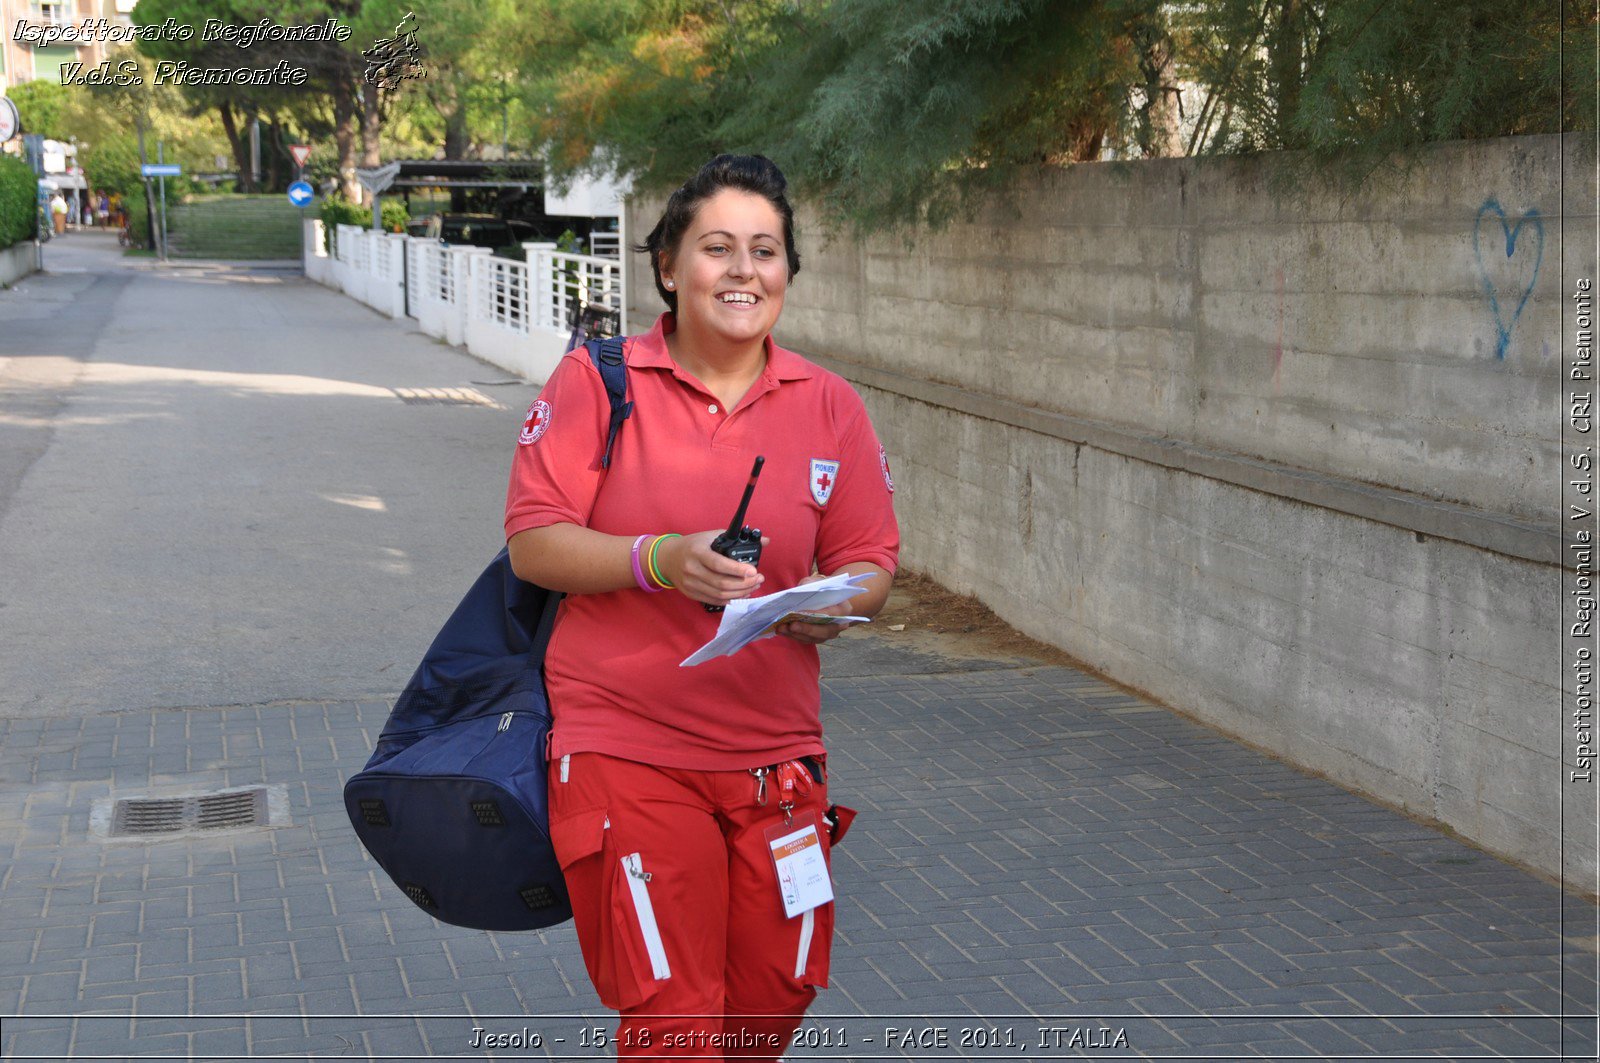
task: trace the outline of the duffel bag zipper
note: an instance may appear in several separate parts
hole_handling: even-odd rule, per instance
[[[506,712],[501,715],[494,734],[490,736],[473,756],[464,764],[463,768],[469,767],[481,757],[488,753],[494,742],[501,734],[505,733],[510,729],[515,712]]]
[[[406,739],[420,740],[446,728],[470,722],[474,719],[481,719],[481,716],[464,719],[454,719],[424,727],[395,732],[387,735],[380,734],[379,741],[398,741]],[[516,711],[501,714],[502,724],[497,730],[504,730],[508,728],[507,718],[518,715]],[[521,715],[537,715],[523,711]]]

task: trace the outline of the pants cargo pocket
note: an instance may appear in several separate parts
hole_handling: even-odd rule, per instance
[[[803,949],[797,948],[796,977],[802,987],[827,988],[830,970],[831,952],[835,920],[836,901],[831,901],[796,918],[812,918],[810,926],[802,926],[801,938],[803,942],[809,936],[809,944]],[[822,849],[831,877],[832,853],[836,837],[827,815],[832,809],[827,794],[825,758],[820,761],[824,782],[813,796]]]
[[[792,922],[799,923],[799,934],[796,948],[794,977],[801,987],[827,988],[830,970],[831,950],[835,917],[835,902],[831,901],[792,918]],[[822,844],[826,853],[830,847],[824,832]]]
[[[649,893],[649,873],[639,853],[619,854],[615,851],[606,808],[577,811],[557,818],[552,814],[551,838],[569,890],[577,930],[588,974],[603,1004],[615,1010],[636,1007],[655,993],[658,981],[671,977]]]

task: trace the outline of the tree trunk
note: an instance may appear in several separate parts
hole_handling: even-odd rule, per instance
[[[1175,82],[1173,42],[1168,34],[1163,30],[1152,34],[1141,44],[1140,67],[1145,76],[1145,101],[1140,129],[1141,149],[1147,157],[1170,157],[1182,154],[1178,109],[1179,89]]]
[[[217,107],[230,147],[236,166],[238,188],[242,192],[250,192],[254,190],[249,171],[248,146],[238,130],[231,106],[224,100]]]
[[[467,130],[465,106],[450,76],[442,76],[427,88],[430,101],[445,121],[443,146],[444,158],[454,160],[463,159],[467,141]]]
[[[150,179],[146,176],[143,181],[147,210],[147,250],[157,251],[156,235],[159,219],[154,193]],[[142,110],[135,117],[137,144],[141,166],[148,163],[145,144],[145,132],[146,120]]]
[[[335,82],[333,97],[335,116],[335,139],[338,155],[339,182],[344,196],[351,203],[360,203],[362,190],[356,177],[355,130],[355,101],[353,88],[346,77],[338,77]]]
[[[265,177],[263,188],[270,190],[279,190],[286,187],[287,182],[282,181],[282,160],[287,155],[282,145],[281,127],[276,116],[266,122],[266,130],[269,135],[268,141],[263,146]]]

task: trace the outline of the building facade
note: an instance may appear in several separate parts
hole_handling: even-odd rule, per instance
[[[0,27],[4,28],[0,42],[0,96],[7,87],[44,77],[59,81],[63,64],[82,62],[86,68],[97,65],[107,57],[108,44],[98,39],[81,44],[60,42],[36,43],[20,40],[22,26],[77,27],[92,19],[103,19],[111,25],[129,25],[137,0],[0,0]]]

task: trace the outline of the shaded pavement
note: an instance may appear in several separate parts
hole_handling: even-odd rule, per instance
[[[133,264],[86,235],[47,246],[49,272],[0,295],[0,970],[2,1058],[485,1058],[496,1035],[494,1058],[603,1058],[595,1033],[613,1028],[589,988],[570,926],[534,934],[485,934],[440,925],[410,905],[365,856],[346,822],[340,786],[365,760],[392,698],[450,605],[495,548],[510,445],[534,389],[281,268]],[[790,1059],[959,1058],[1595,1058],[1595,908],[1551,884],[1069,667],[1002,655],[950,658],[885,628],[855,631],[826,650],[824,705],[836,799],[863,812],[833,864],[840,901],[832,978]],[[109,801],[262,786],[278,825],[161,838],[103,838]]]

